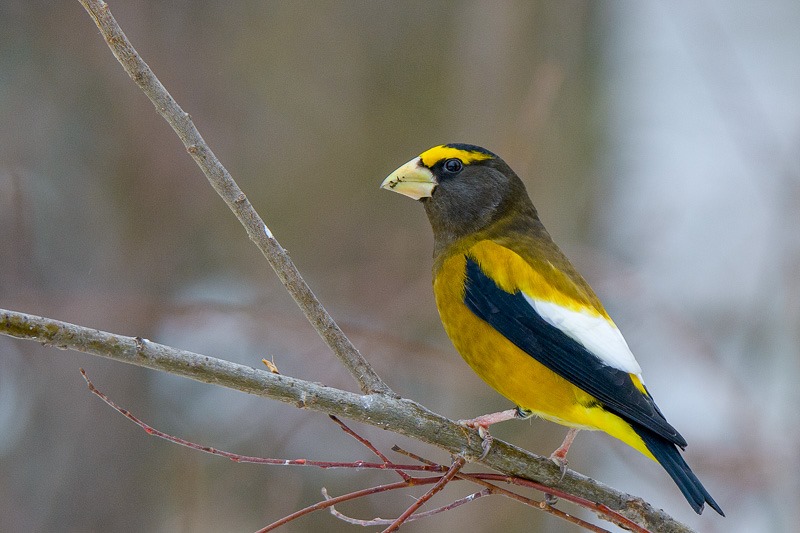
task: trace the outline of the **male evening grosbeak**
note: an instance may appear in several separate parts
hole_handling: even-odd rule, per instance
[[[421,201],[434,231],[434,293],[442,323],[456,349],[479,376],[501,394],[516,404],[518,408],[466,421],[470,426],[485,430],[491,423],[535,415],[571,427],[563,445],[551,457],[564,468],[566,452],[578,429],[602,430],[663,465],[698,515],[707,503],[722,516],[723,512],[686,463],[678,449],[687,446],[685,439],[668,423],[645,387],[640,367],[621,334],[595,294],[546,232],[521,180],[503,160],[484,148],[459,143],[433,147],[391,173],[380,186]]]

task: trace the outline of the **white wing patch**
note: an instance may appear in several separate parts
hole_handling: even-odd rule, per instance
[[[602,317],[583,312],[571,310],[550,302],[534,299],[523,293],[526,300],[541,317],[549,324],[559,329],[571,338],[582,345],[605,364],[614,368],[636,375],[641,379],[641,369],[639,365],[618,328],[611,322]]]

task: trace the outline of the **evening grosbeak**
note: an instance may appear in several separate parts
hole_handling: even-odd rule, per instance
[[[685,462],[678,448],[684,449],[687,441],[668,423],[644,385],[640,368],[625,340],[588,284],[563,254],[543,226],[521,180],[505,162],[487,149],[465,144],[450,144],[433,147],[391,173],[380,186],[423,202],[434,236],[433,286],[437,307],[447,334],[464,359],[481,378],[518,407],[467,421],[470,426],[484,429],[494,422],[535,415],[571,428],[562,446],[551,456],[563,469],[567,450],[578,429],[602,430],[663,465],[698,515],[707,503],[722,516],[723,512]]]

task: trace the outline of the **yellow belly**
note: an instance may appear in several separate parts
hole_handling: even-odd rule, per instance
[[[601,430],[621,440],[647,456],[653,458],[641,439],[623,419],[605,410],[595,398],[554,372],[520,349],[487,323],[475,315],[464,303],[464,284],[466,257],[459,253],[445,261],[434,280],[434,292],[439,313],[446,332],[457,350],[474,371],[490,386],[521,408],[530,411],[543,418],[568,426],[584,429]]]

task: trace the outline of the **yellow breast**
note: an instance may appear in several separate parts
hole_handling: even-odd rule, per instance
[[[442,261],[434,279],[434,292],[439,314],[447,334],[457,350],[478,376],[498,392],[520,407],[546,419],[568,426],[586,429],[600,429],[622,440],[652,458],[641,440],[624,420],[602,408],[595,398],[554,372],[520,349],[469,309],[464,301],[466,268],[466,256],[474,257],[498,244],[482,241],[461,253],[457,253]],[[501,288],[514,292],[510,278],[498,282]],[[498,259],[504,261],[515,259]]]

